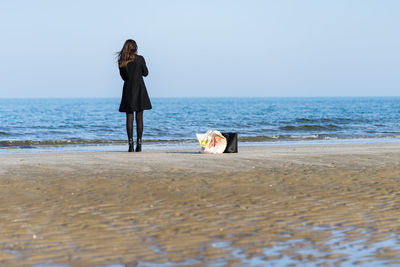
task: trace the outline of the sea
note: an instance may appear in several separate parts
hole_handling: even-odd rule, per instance
[[[196,133],[204,133],[208,130],[218,130],[222,132],[237,132],[239,137],[239,146],[266,145],[300,145],[342,143],[400,142],[400,97],[342,97],[306,98],[152,98],[153,109],[144,111],[143,149],[198,148]],[[126,142],[125,114],[118,112],[120,98],[81,98],[77,99],[0,99],[0,153],[68,151],[95,151],[126,150]]]

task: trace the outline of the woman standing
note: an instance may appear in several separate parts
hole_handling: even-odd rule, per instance
[[[148,75],[148,70],[143,56],[137,54],[137,43],[133,40],[130,39],[126,40],[122,49],[118,54],[118,62],[120,74],[124,81],[122,97],[119,109],[120,112],[126,112],[126,126],[129,144],[129,152],[134,152],[133,131],[133,114],[135,111],[136,122],[137,138],[136,153],[141,151],[143,127],[143,111],[152,108],[152,106],[147,91],[143,78]]]

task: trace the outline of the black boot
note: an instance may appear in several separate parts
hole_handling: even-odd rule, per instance
[[[137,143],[135,152],[136,151],[137,152],[141,152],[142,148],[141,150],[142,140],[141,138],[137,138]]]
[[[134,152],[134,144],[133,139],[129,139],[129,147],[128,152]]]

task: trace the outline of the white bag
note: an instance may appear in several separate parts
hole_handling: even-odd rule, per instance
[[[218,131],[214,130],[210,130],[203,134],[196,134],[198,140],[201,148],[202,148],[202,152],[209,153],[218,154],[223,153],[227,145],[227,143],[226,138]]]

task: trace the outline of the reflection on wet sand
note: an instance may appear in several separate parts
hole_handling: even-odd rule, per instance
[[[143,153],[142,158],[132,159],[132,165],[124,167],[125,154],[111,162],[108,154],[98,155],[88,160],[78,154],[53,159],[54,164],[47,164],[49,159],[42,156],[14,156],[21,164],[6,163],[0,177],[0,265],[13,266],[38,264],[97,265],[125,264],[129,266],[173,263],[175,265],[251,265],[264,264],[279,265],[311,263],[316,265],[385,263],[400,264],[399,234],[400,190],[400,153],[384,151],[341,154],[324,150],[319,153],[296,152],[291,157],[281,151],[267,157],[262,153],[254,155],[247,154],[222,158],[215,164],[215,158],[202,155],[176,155],[172,161],[169,154],[159,152]],[[203,171],[176,163],[187,160],[189,166],[195,157],[203,157],[194,164],[206,165],[209,161],[215,171]],[[146,163],[139,168],[133,165],[141,160]],[[168,162],[163,165],[155,162],[163,159]],[[222,163],[227,164],[236,168],[224,167]],[[86,164],[78,164],[82,159]]]

